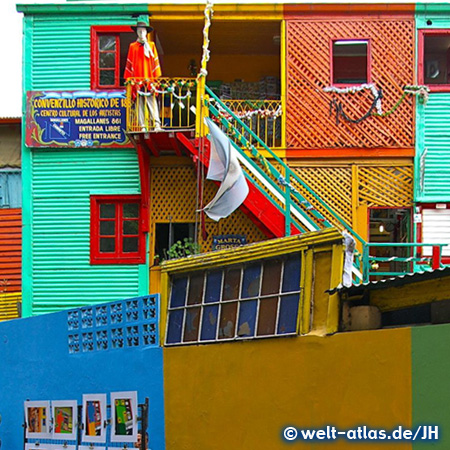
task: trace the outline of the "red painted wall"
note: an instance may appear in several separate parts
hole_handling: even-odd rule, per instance
[[[0,209],[0,293],[5,292],[21,292],[21,229],[22,225],[21,216],[22,218],[21,209]]]

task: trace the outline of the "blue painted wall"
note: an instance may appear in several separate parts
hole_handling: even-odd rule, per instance
[[[0,412],[2,419],[0,426],[0,438],[2,442],[2,449],[15,450],[23,448],[23,403],[26,399],[35,400],[76,400],[81,404],[83,393],[106,393],[109,401],[109,393],[117,391],[138,391],[138,403],[145,402],[145,397],[149,397],[149,449],[160,450],[165,449],[164,431],[163,358],[162,348],[157,347],[139,347],[112,349],[87,353],[69,354],[68,347],[68,314],[66,311],[0,323]]]

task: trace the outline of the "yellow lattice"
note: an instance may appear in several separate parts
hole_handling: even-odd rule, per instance
[[[403,167],[360,167],[358,170],[358,180],[359,202],[365,201],[369,206],[406,207],[412,206],[413,198],[413,166],[405,166]]]
[[[153,166],[151,170],[151,224],[160,223],[179,222],[192,223],[196,222],[197,194],[197,174],[194,165],[188,164]],[[251,221],[245,214],[238,210],[229,217],[216,222],[206,217],[205,226],[208,236],[206,240],[202,240],[202,232],[199,224],[198,241],[203,252],[212,250],[212,239],[213,235],[232,234],[241,234],[246,236],[248,243],[260,241],[266,239],[265,235]],[[211,200],[217,191],[217,187],[214,183],[207,181],[204,188],[204,204]]]
[[[352,172],[352,165],[324,167],[317,166],[307,167],[296,167],[296,163],[290,166],[306,184],[323,200],[350,226],[355,223],[356,218],[352,216],[355,209],[359,204],[364,203],[369,207],[377,206],[382,207],[411,207],[413,199],[413,165],[395,166],[382,166],[356,165],[356,170]],[[294,184],[298,190],[332,223],[339,228],[343,228],[309,193],[298,184]],[[353,186],[357,187],[357,192],[352,192]]]
[[[318,196],[324,201],[350,225],[352,222],[352,174],[351,167],[292,167],[302,180],[315,191]],[[297,187],[304,196],[326,217],[334,224],[338,226],[337,222],[333,220],[324,208],[320,206],[316,200],[302,188],[298,185]]]

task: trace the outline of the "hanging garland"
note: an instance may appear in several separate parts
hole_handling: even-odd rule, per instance
[[[204,12],[205,19],[205,23],[203,31],[204,42],[203,45],[203,52],[201,62],[201,68],[197,77],[198,80],[201,77],[206,77],[208,73],[206,69],[206,65],[210,58],[210,53],[209,46],[210,42],[208,34],[209,33],[209,29],[211,25],[211,18],[213,14],[213,2],[210,0],[206,0],[206,4]]]
[[[382,89],[377,90],[374,84],[364,84],[357,86],[352,86],[344,88],[340,88],[332,86],[324,88],[324,92],[330,92],[339,94],[343,94],[360,92],[364,90],[370,90],[374,98],[373,102],[368,111],[368,112],[358,119],[350,119],[343,110],[342,103],[333,98],[330,102],[330,116],[335,109],[336,119],[336,124],[339,124],[340,117],[350,123],[359,123],[371,116],[380,117],[386,117],[396,111],[408,94],[419,96],[419,102],[426,104],[429,94],[429,89],[427,86],[413,85],[408,85],[404,87],[404,91],[401,97],[389,111],[385,112],[382,111],[381,103],[382,97],[383,99]]]

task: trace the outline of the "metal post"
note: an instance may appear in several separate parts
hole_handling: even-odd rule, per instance
[[[286,166],[285,174],[285,178],[286,182],[285,187],[285,236],[290,236],[291,234],[291,197],[290,176],[290,172],[288,168]]]
[[[441,247],[439,246],[433,246],[432,249],[432,269],[435,270],[439,268],[440,268],[441,262]]]

